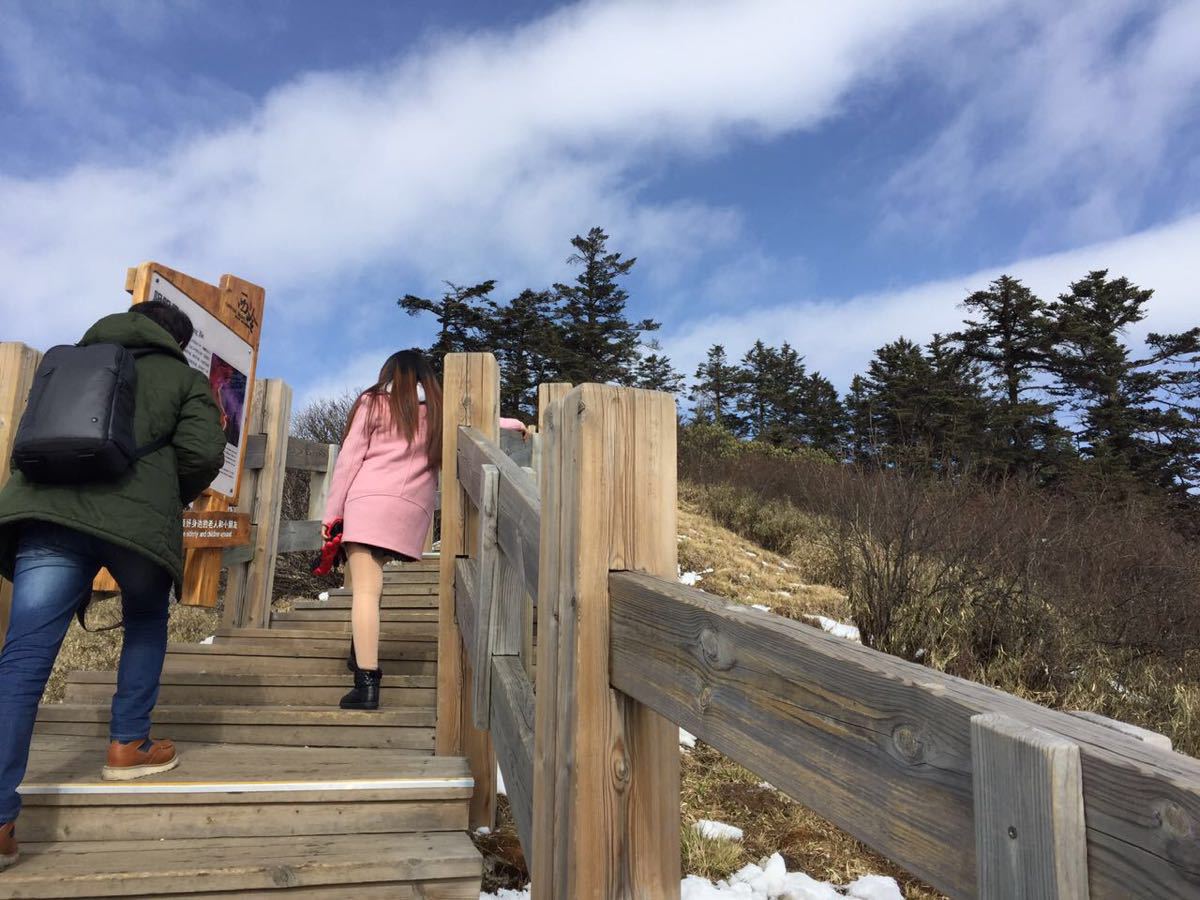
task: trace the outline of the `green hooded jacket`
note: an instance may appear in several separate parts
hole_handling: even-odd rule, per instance
[[[177,597],[181,594],[183,577],[182,510],[214,480],[222,465],[226,440],[207,378],[187,364],[182,350],[168,332],[143,314],[130,312],[105,316],[86,333],[80,344],[115,343],[128,348],[158,350],[136,359],[137,381],[134,432],[140,446],[168,433],[174,435],[171,444],[138,460],[124,476],[113,482],[72,485],[33,484],[16,470],[0,492],[0,575],[12,578],[21,523],[34,520],[56,523],[136,551],[168,570],[175,580]]]

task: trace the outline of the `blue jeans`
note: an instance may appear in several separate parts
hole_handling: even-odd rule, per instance
[[[24,778],[38,704],[73,615],[90,590],[94,578],[102,566],[107,568],[121,587],[124,621],[124,638],[111,714],[111,739],[126,742],[149,737],[150,715],[156,703],[167,640],[168,603],[172,577],[165,569],[140,554],[68,528],[47,523],[30,522],[22,527],[15,566],[11,617],[0,660],[0,824],[16,819],[22,805],[16,788]]]

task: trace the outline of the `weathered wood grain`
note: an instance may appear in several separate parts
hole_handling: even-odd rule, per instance
[[[283,553],[305,551],[319,551],[324,544],[321,534],[322,522],[318,519],[311,520],[283,520],[279,524],[277,547],[277,553]]]
[[[474,727],[485,731],[489,728],[492,667],[490,662],[493,651],[493,619],[500,576],[500,551],[497,543],[498,489],[500,477],[498,469],[493,465],[482,465],[480,469],[479,514],[477,548],[476,630],[472,642],[471,664],[474,676],[472,687],[472,715]]]
[[[478,634],[478,591],[476,577],[477,564],[473,560],[461,558],[456,561],[455,572],[455,609],[463,647],[469,658],[475,658],[475,644]]]
[[[1087,850],[1079,747],[1064,737],[1031,727],[1003,715],[983,714],[971,718],[975,832],[979,898],[985,900],[1088,900]]]
[[[458,445],[461,425],[476,428],[486,440],[496,441],[499,429],[499,374],[495,356],[485,353],[446,355],[442,388],[444,397],[440,564],[437,752],[446,755],[467,755],[478,790],[472,802],[471,822],[474,827],[494,825],[495,810],[495,760],[487,735],[473,728],[470,707],[471,692],[466,677],[469,669],[455,617],[454,570],[458,556],[471,556],[476,538],[474,513],[458,478]]]
[[[609,571],[624,568],[671,576],[676,571],[675,408],[672,396],[653,392],[583,384],[563,400],[561,428],[554,458],[543,461],[550,481],[557,481],[558,534],[544,535],[540,554],[560,556],[557,578],[542,599],[554,605],[558,614],[554,778],[554,817],[559,830],[549,882],[533,881],[538,897],[609,898],[679,896],[679,763],[677,727],[656,713],[609,688]],[[535,862],[535,873],[545,872],[541,862]]]
[[[533,800],[533,771],[535,708],[532,688],[517,658],[512,656],[501,656],[492,659],[491,725],[495,747],[517,831],[527,860],[531,862],[536,848],[532,838]]]
[[[1130,884],[1146,897],[1190,897],[1200,890],[1200,761],[1164,752],[1069,714],[1052,711],[996,690],[891,657],[787,619],[742,606],[660,578],[626,573],[612,575],[612,685],[654,708],[883,854],[952,896],[973,896],[976,881],[970,718],[993,711],[1067,738],[1080,745],[1092,898],[1127,897]],[[882,816],[880,809],[903,810],[903,815]]]
[[[528,592],[536,596],[538,576],[538,550],[540,538],[540,508],[538,488],[533,477],[504,454],[475,429],[463,428],[461,434],[459,469],[464,489],[478,506],[482,465],[494,465],[500,473],[497,532],[500,548],[509,559],[518,565],[523,574]]]
[[[1109,718],[1094,712],[1086,711],[1071,711],[1071,715],[1112,729],[1123,736],[1134,739],[1160,750],[1169,751],[1173,750],[1172,742],[1169,736],[1134,725]]]

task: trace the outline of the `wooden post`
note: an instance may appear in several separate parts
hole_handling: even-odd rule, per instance
[[[537,898],[678,898],[680,883],[678,728],[609,685],[609,571],[631,570],[669,578],[676,574],[676,409],[670,394],[585,384],[551,407],[543,432],[542,527],[539,608],[541,615],[536,706],[533,889]]]
[[[1065,738],[1021,723],[1000,714],[980,714],[971,718],[971,732],[978,883],[978,896],[983,900],[1014,898],[1024,900],[1085,900],[1089,896],[1087,850],[1079,745]]]
[[[494,826],[496,796],[495,787],[496,762],[489,735],[474,728],[469,700],[471,679],[470,664],[465,655],[455,616],[454,571],[457,558],[471,555],[477,540],[477,516],[458,480],[458,427],[472,426],[492,441],[499,441],[499,373],[495,357],[488,353],[449,354],[445,359],[443,386],[444,400],[439,603],[437,721],[436,750],[439,755],[466,755],[476,785],[470,811],[471,827]]]
[[[292,390],[285,382],[275,379],[257,381],[252,411],[253,433],[263,433],[265,438],[263,469],[243,476],[243,505],[250,509],[254,539],[251,546],[253,555],[249,563],[230,568],[227,584],[224,621],[226,625],[264,628],[269,624],[279,530],[279,521],[286,467]]]
[[[10,476],[9,461],[18,424],[25,407],[35,372],[41,358],[41,353],[21,343],[8,342],[0,344],[0,489]],[[12,584],[0,578],[0,648],[4,644],[11,608]]]
[[[538,419],[535,432],[529,437],[533,443],[531,457],[532,471],[536,479],[542,468],[543,431],[550,408],[556,403],[560,403],[573,386],[569,383],[547,383],[538,386]],[[522,664],[527,676],[536,687],[536,640],[538,624],[538,614],[534,596],[527,596],[524,601],[522,615]]]

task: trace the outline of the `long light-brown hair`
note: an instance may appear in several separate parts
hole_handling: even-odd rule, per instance
[[[443,398],[441,386],[430,362],[419,349],[397,351],[387,359],[380,371],[378,381],[359,396],[349,413],[343,435],[343,444],[350,430],[355,415],[363,404],[373,398],[385,398],[391,415],[391,425],[403,437],[411,442],[416,440],[420,427],[420,404],[417,391],[418,384],[424,389],[426,416],[425,448],[430,468],[440,468],[442,452],[442,420]]]

